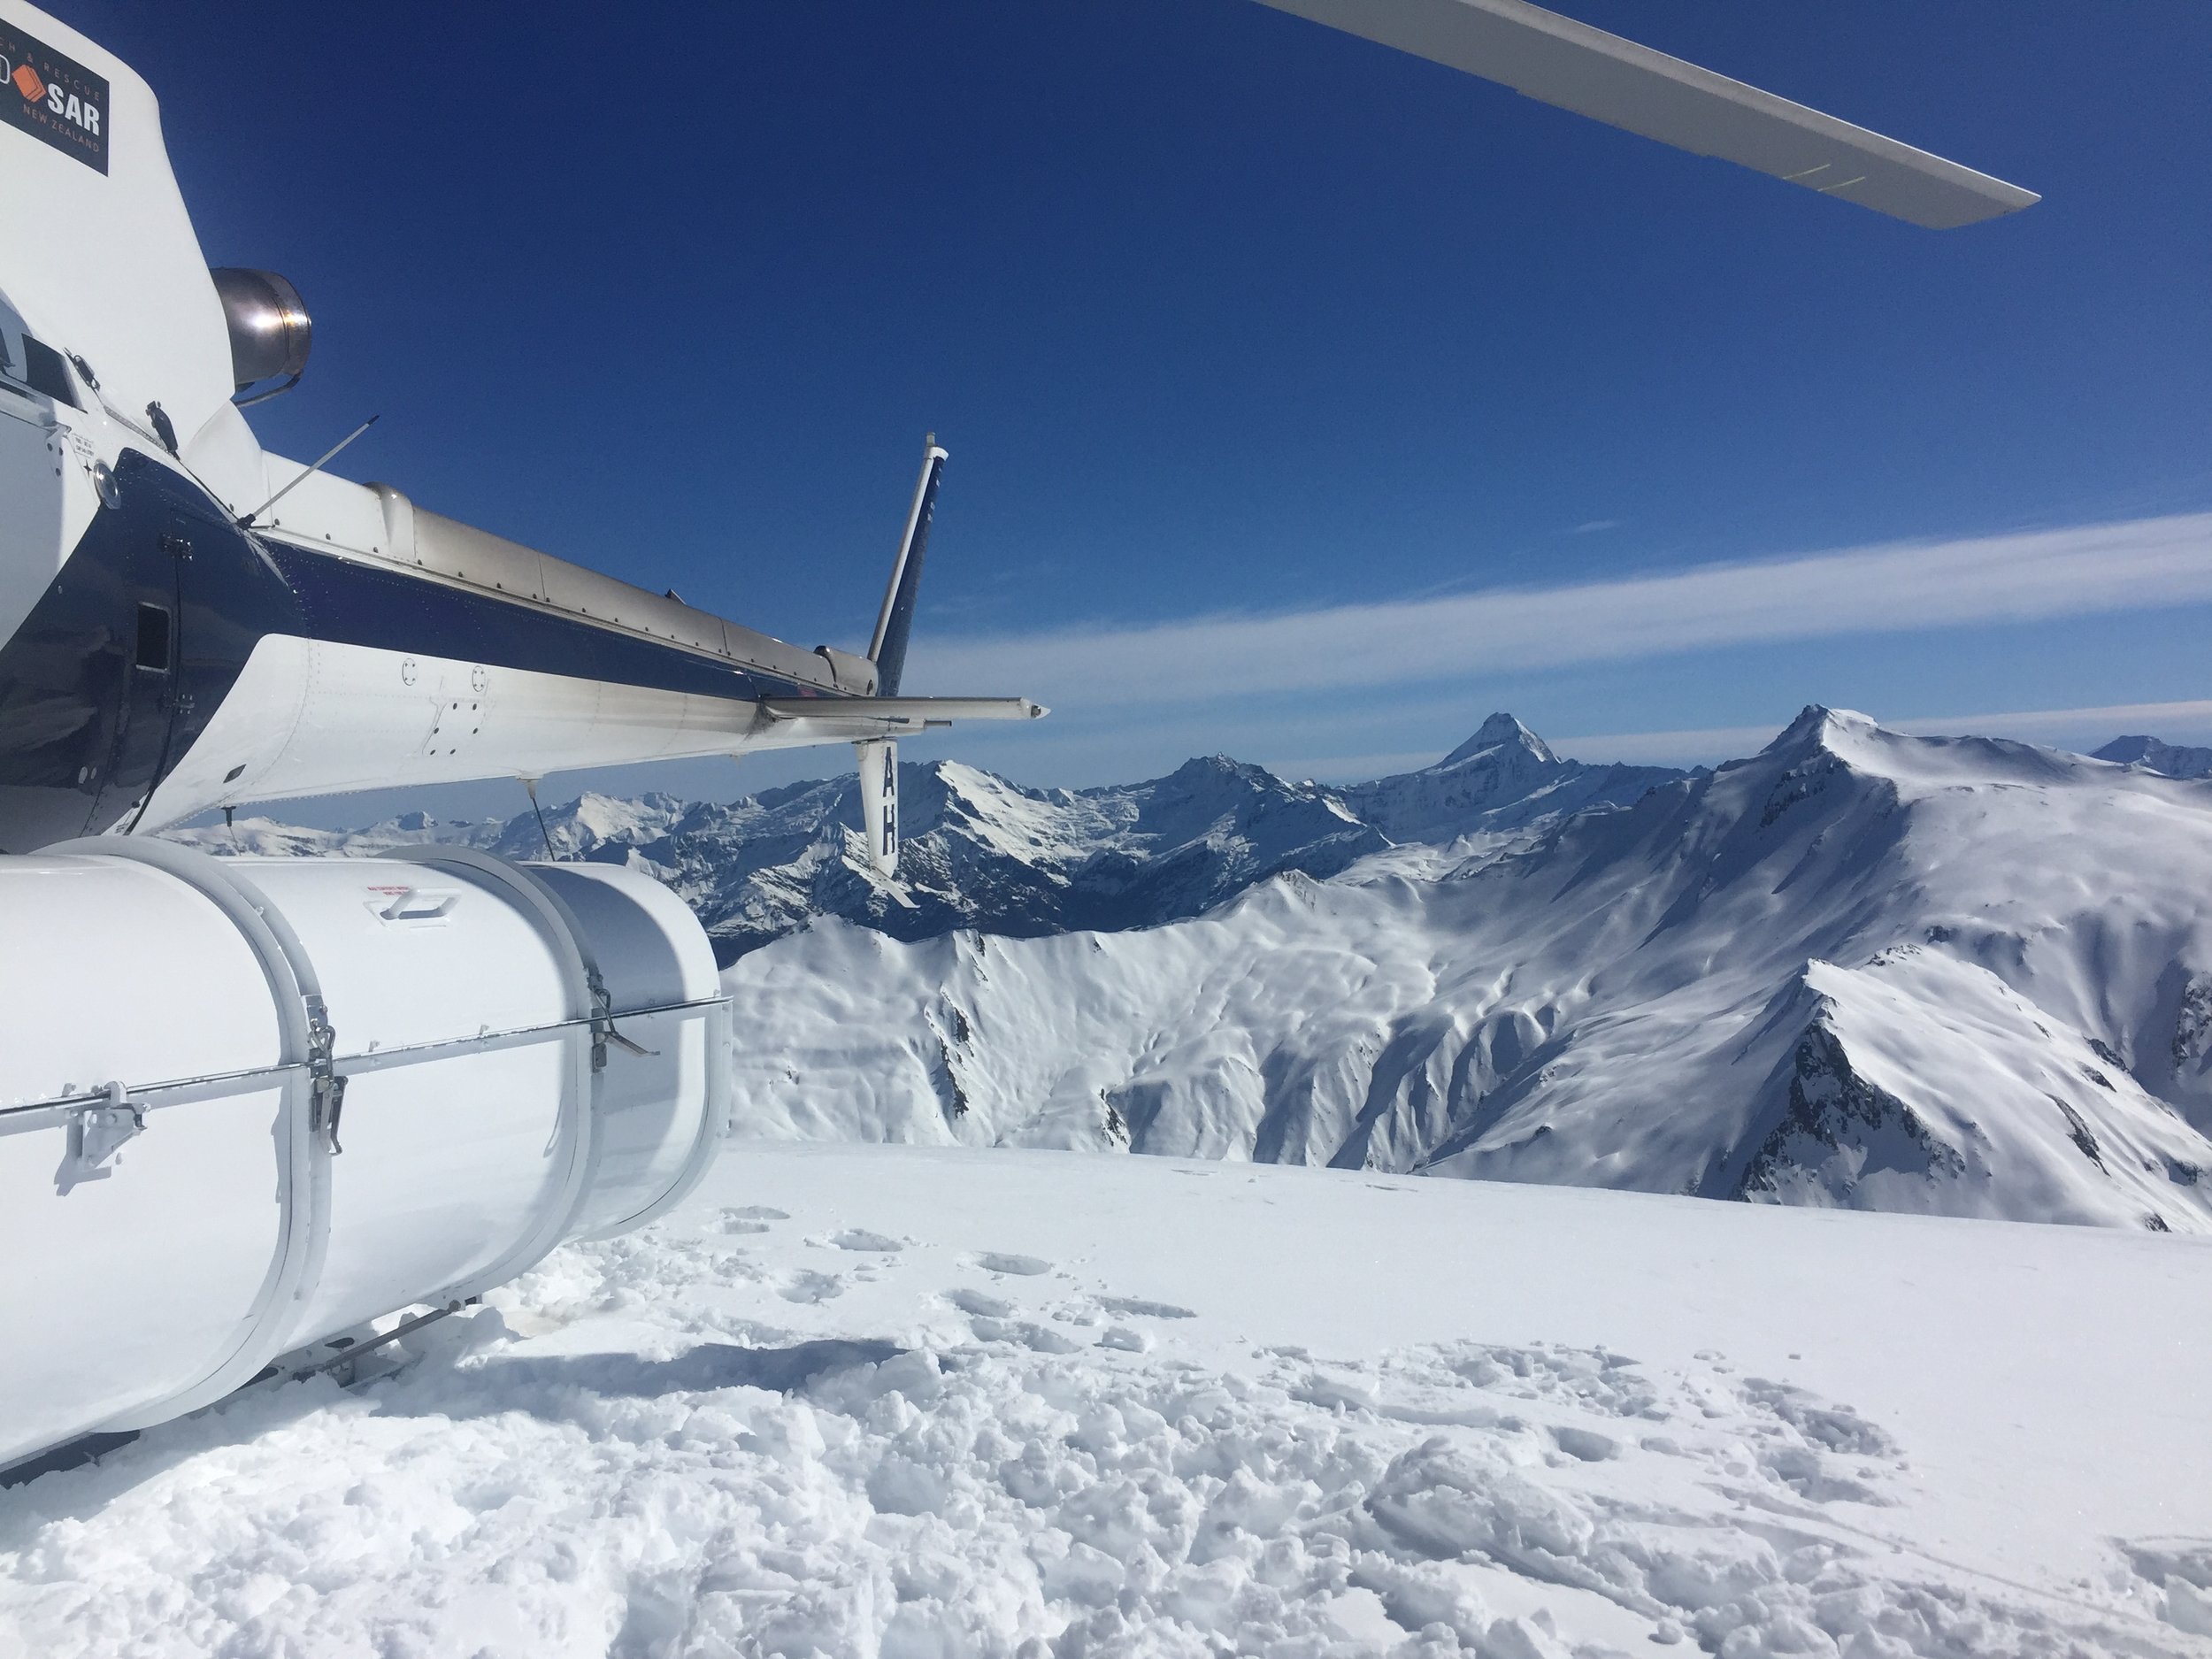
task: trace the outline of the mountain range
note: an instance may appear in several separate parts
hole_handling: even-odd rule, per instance
[[[1194,918],[1141,931],[1009,940],[965,932],[910,944],[830,918],[741,961],[726,978],[750,1011],[738,1089],[745,1125],[765,1135],[1123,1150],[1672,1192],[1762,1202],[2212,1232],[2212,785],[2001,740],[1907,737],[1855,714],[1811,708],[1760,754],[1553,821],[1532,837],[1409,864],[1402,849],[1368,856],[1329,880],[1287,873]]]
[[[457,841],[519,858],[554,856],[632,864],[671,884],[700,914],[724,964],[822,916],[838,916],[901,940],[925,940],[963,928],[1022,938],[1079,930],[1123,931],[1196,916],[1256,882],[1293,872],[1324,879],[1396,843],[1514,844],[1577,810],[1627,805],[1653,786],[1686,775],[1667,768],[1596,765],[1561,758],[1509,714],[1496,714],[1441,762],[1421,771],[1340,789],[1286,780],[1223,756],[1193,759],[1165,778],[1081,790],[1026,788],[959,762],[905,763],[900,768],[903,844],[896,879],[881,877],[860,853],[858,785],[853,777],[791,785],[727,803],[588,795],[544,814],[474,823],[439,822],[415,813],[355,831],[311,831],[257,818],[176,836],[216,853],[360,853],[425,841]]]

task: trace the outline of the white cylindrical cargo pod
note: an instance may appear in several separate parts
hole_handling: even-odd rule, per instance
[[[156,869],[116,859],[41,856],[0,858],[0,1309],[9,1336],[0,1349],[0,1463],[94,1429],[123,1411],[184,1393],[227,1363],[253,1335],[257,1310],[272,1299],[272,1264],[295,1253],[291,1214],[307,1197],[306,1015],[295,985],[280,998],[269,982],[268,947],[204,893]],[[141,1116],[165,1145],[159,1158],[116,1150],[135,1138]],[[158,1081],[176,1086],[158,1094],[130,1087]]]
[[[421,848],[376,859],[213,859],[162,841],[109,837],[0,861],[0,1466],[94,1430],[146,1426],[221,1397],[280,1356],[404,1305],[459,1302],[516,1275],[563,1240],[620,1232],[663,1212],[705,1172],[727,1117],[728,1011],[705,935],[681,901],[649,878],[601,864],[516,866],[468,849]]]

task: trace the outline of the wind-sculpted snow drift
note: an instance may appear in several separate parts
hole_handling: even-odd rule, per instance
[[[1143,932],[1011,941],[964,933],[912,945],[829,919],[740,961],[726,976],[747,1015],[738,1056],[741,1121],[758,1135],[1106,1148],[1678,1192],[1720,1198],[2198,1231],[2212,1223],[2212,787],[2008,741],[1904,737],[1856,715],[1811,708],[1759,756],[1653,787],[1631,807],[1573,815],[1521,849],[1479,850],[1425,879],[1387,854],[1325,881],[1294,874],[1265,882],[1200,918]]]

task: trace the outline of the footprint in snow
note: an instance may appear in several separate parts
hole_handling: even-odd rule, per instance
[[[803,1304],[818,1304],[834,1298],[842,1293],[844,1286],[842,1279],[835,1275],[801,1270],[776,1293],[786,1301]]]
[[[864,1229],[848,1229],[832,1236],[831,1242],[841,1249],[856,1252],[896,1253],[905,1248],[902,1241]]]
[[[726,1234],[737,1235],[754,1235],[765,1233],[772,1230],[766,1223],[732,1217],[726,1217],[719,1230]]]
[[[1014,1313],[1014,1306],[1011,1302],[973,1290],[957,1289],[946,1294],[945,1298],[951,1305],[968,1315],[989,1318],[1003,1319]]]
[[[1053,1264],[1043,1259],[1024,1255],[991,1252],[981,1252],[971,1258],[973,1265],[993,1273],[1027,1277],[1042,1275],[1050,1271]]]
[[[1552,1439],[1561,1451],[1582,1462],[1594,1463],[1609,1460],[1617,1455],[1621,1448],[1619,1443],[1611,1438],[1595,1432],[1571,1426],[1555,1426],[1551,1431]]]
[[[1048,1328],[1025,1321],[971,1316],[971,1325],[976,1337],[982,1341],[1003,1341],[1016,1343],[1039,1353],[1056,1355],[1071,1354],[1080,1351],[1080,1345]]]
[[[1141,1299],[1116,1297],[1101,1297],[1098,1303],[1108,1311],[1129,1317],[1176,1319],[1194,1318],[1197,1317],[1193,1310],[1173,1304]]]
[[[790,1218],[787,1213],[772,1207],[758,1205],[726,1209],[725,1215],[732,1219],[759,1221],[783,1221]]]

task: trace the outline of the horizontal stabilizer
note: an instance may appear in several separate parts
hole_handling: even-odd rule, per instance
[[[2040,200],[2037,194],[1755,88],[1519,0],[1262,0],[1262,4],[1509,87],[1527,96],[1696,154],[1716,157],[1923,227],[1948,229],[2014,212]]]
[[[856,741],[872,737],[894,737],[949,725],[954,721],[1034,719],[1049,712],[1042,705],[1023,698],[892,697],[849,698],[781,698],[763,700],[757,706],[771,721],[803,721],[825,741],[848,736]]]

